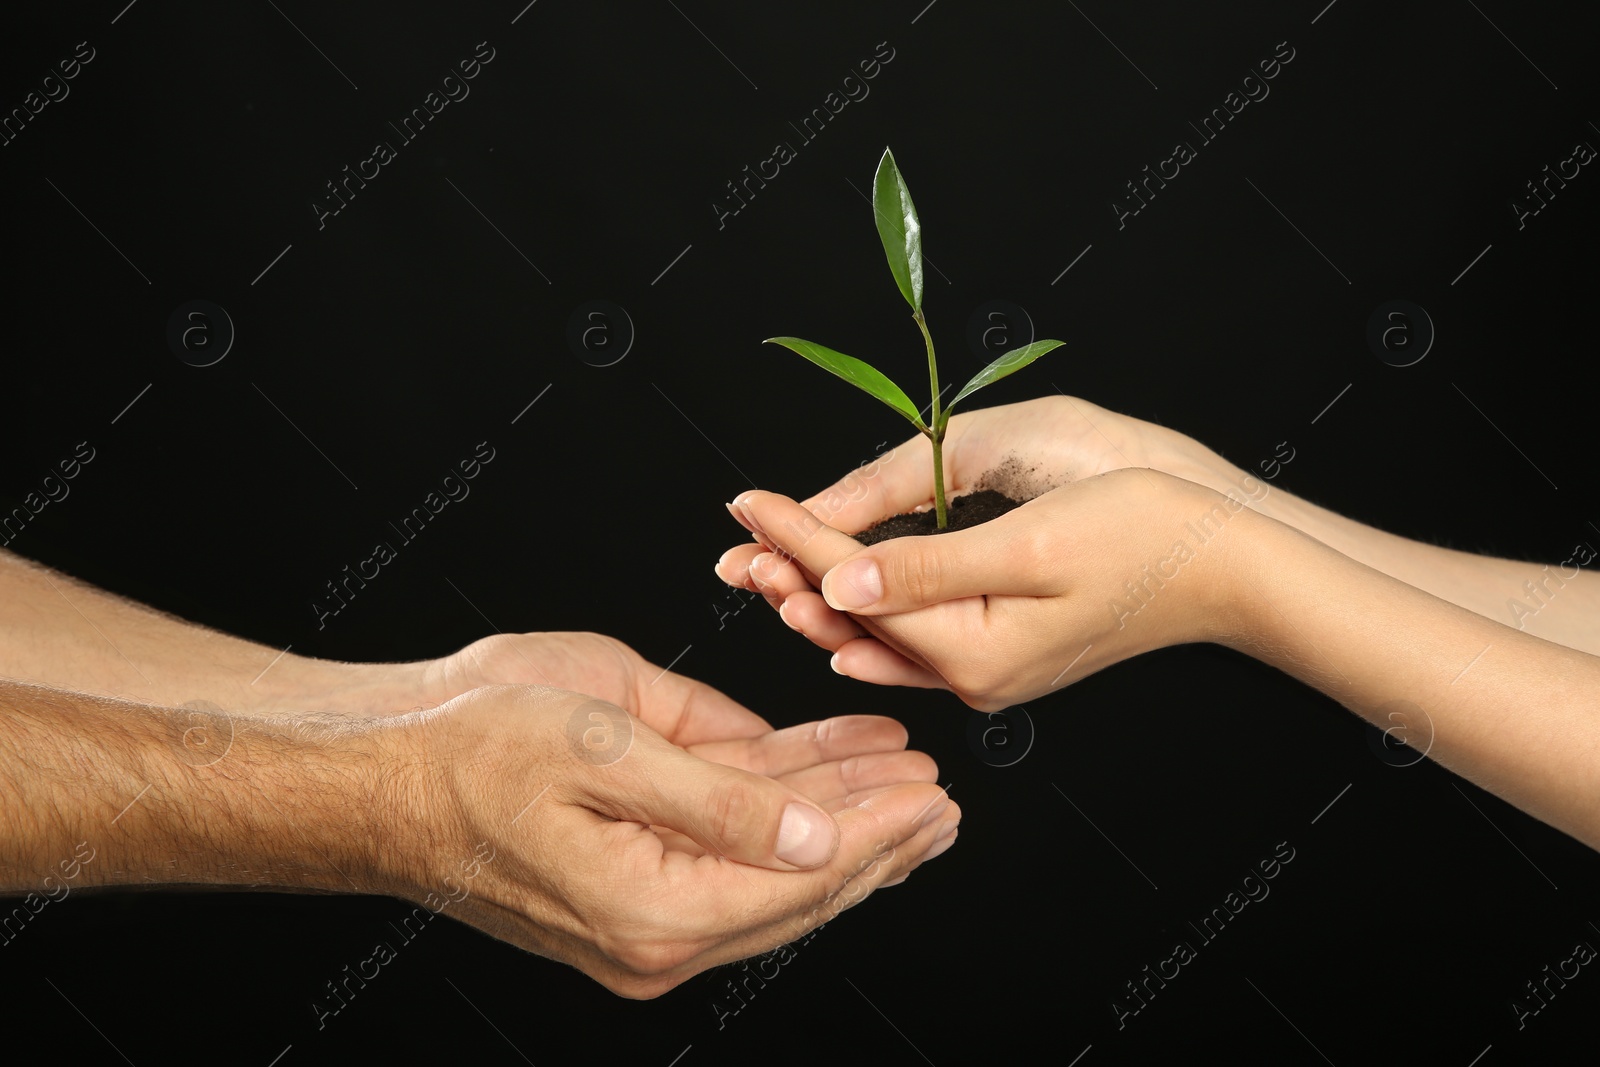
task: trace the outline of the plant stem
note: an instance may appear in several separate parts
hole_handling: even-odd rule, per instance
[[[917,308],[912,315],[923,335],[926,344],[932,402],[927,434],[931,442],[932,450],[937,529],[947,528],[947,510],[944,486],[942,454],[942,442],[945,427],[941,412],[940,389],[935,350],[921,310]]]

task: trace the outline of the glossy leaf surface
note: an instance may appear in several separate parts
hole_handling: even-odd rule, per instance
[[[891,271],[902,294],[915,310],[920,310],[923,293],[923,269],[920,224],[906,184],[898,169],[891,151],[886,148],[877,170],[874,181],[873,204],[877,227]]]
[[[818,344],[794,337],[775,337],[767,339],[767,343],[779,344],[792,350],[885,403],[922,429],[925,425],[916,406],[902,389],[877,370],[865,362]]]
[[[1063,341],[1047,339],[1035,342],[1003,354],[992,362],[969,381],[945,407],[945,411],[949,411],[959,402],[976,391],[1026,366],[1045,354],[1063,345]]]

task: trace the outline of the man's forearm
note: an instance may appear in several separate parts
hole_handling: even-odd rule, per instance
[[[385,824],[390,797],[380,795],[390,774],[380,737],[385,727],[368,720],[351,720],[316,734],[291,729],[281,720],[188,712],[0,681],[0,893],[50,895],[58,885],[208,884],[370,892],[394,891],[379,858],[399,828]]]
[[[155,611],[0,551],[0,676],[55,688],[110,695],[172,707],[203,700],[228,709],[269,715],[314,710],[360,712],[407,710],[410,706],[397,683],[414,665],[344,664],[304,657],[239,639]]]
[[[1600,849],[1600,779],[1594,772],[1600,753],[1600,659],[1491,621],[1382,574],[1280,524],[1252,517],[1237,594],[1246,622],[1229,643],[1313,685],[1382,728],[1404,727],[1404,739],[1442,764],[1591,846]]]

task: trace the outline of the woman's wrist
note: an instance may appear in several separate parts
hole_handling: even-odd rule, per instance
[[[1248,507],[1241,507],[1229,522],[1225,539],[1217,539],[1222,565],[1214,570],[1206,587],[1207,640],[1252,655],[1280,640],[1275,631],[1284,623],[1283,616],[1272,607],[1271,596],[1274,575],[1280,574],[1289,563],[1297,543],[1306,536],[1287,524]]]

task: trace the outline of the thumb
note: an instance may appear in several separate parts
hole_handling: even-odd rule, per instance
[[[1034,526],[1011,514],[987,522],[979,527],[933,535],[895,538],[863,550],[836,564],[823,576],[820,591],[830,607],[860,615],[875,616],[910,611],[951,600],[986,595],[1044,595],[1050,569],[1042,543],[1033,536]]]
[[[738,862],[778,870],[811,869],[832,859],[839,845],[839,829],[833,818],[797,791],[767,777],[703,760],[673,745],[641,723],[635,723],[636,735],[627,756],[601,769],[589,789],[596,809],[614,818],[669,828],[689,837],[708,850]]]

